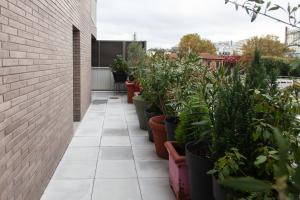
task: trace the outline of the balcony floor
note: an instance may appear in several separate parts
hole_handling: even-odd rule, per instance
[[[169,186],[168,173],[168,162],[157,157],[154,148],[154,144],[149,142],[147,136],[147,132],[140,129],[134,106],[127,104],[125,95],[117,95],[118,99],[108,98],[116,95],[112,93],[92,93],[93,101],[81,123],[74,130],[74,136],[66,152],[42,197],[41,200],[174,200],[175,198]],[[104,104],[103,100],[109,100]]]

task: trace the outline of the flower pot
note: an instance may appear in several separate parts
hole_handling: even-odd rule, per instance
[[[167,140],[170,141],[175,141],[175,130],[178,124],[179,120],[177,117],[167,117],[165,121],[167,136]]]
[[[156,152],[159,157],[166,159],[168,158],[168,153],[164,145],[164,144],[167,140],[167,135],[164,124],[165,116],[161,115],[159,116],[155,116],[151,118],[150,118],[149,122],[148,122],[151,129],[152,130],[153,138],[155,145]]]
[[[177,146],[177,142],[167,141],[166,143],[165,141],[165,146],[169,154],[169,162],[168,160],[169,166],[169,179],[170,185],[174,192],[176,196],[176,199],[183,200],[188,200],[190,199],[189,192],[189,185],[188,168],[186,162],[186,157],[182,155],[177,151],[178,147]]]
[[[212,179],[213,187],[213,191],[214,199],[217,200],[226,200],[226,194],[224,190],[218,182],[218,181],[213,175]]]
[[[190,191],[191,199],[193,200],[197,200],[201,199],[206,200],[213,200],[212,177],[212,176],[207,174],[207,172],[213,168],[213,162],[211,158],[207,156],[207,148],[206,146],[202,144],[188,143],[186,146],[186,150],[187,164],[189,169],[190,185]]]
[[[129,103],[133,103],[133,100],[132,99],[134,95],[134,86],[135,88],[134,84],[135,86],[134,82],[127,81],[125,82],[127,89],[127,98],[128,96],[127,101]]]
[[[149,103],[146,101],[139,95],[140,96],[134,96],[133,98],[133,102],[135,106],[137,115],[138,117],[140,128],[144,130],[147,130],[147,122],[144,112],[144,110],[148,107]]]
[[[149,127],[149,123],[148,123],[150,119],[151,118],[155,116],[156,116],[160,115],[156,112],[151,110],[151,108],[146,108],[144,111],[146,122],[146,127],[148,131],[148,135],[149,141],[153,142],[153,136],[151,128]]]
[[[123,83],[127,80],[128,74],[126,72],[122,71],[116,71],[112,72],[113,74],[114,82],[117,83]]]

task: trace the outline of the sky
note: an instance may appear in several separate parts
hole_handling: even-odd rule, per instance
[[[97,11],[97,26],[98,30],[97,37],[102,40],[132,40],[134,32],[136,32],[138,40],[147,40],[147,48],[170,48],[177,45],[183,35],[191,33],[197,33],[203,38],[208,39],[214,42],[225,41],[237,41],[256,36],[271,34],[279,36],[282,42],[284,41],[285,25],[262,16],[259,16],[255,22],[251,23],[250,18],[244,10],[236,11],[234,6],[229,4],[225,5],[224,0],[98,0]],[[273,0],[274,3],[278,2],[286,7],[288,1],[278,0]],[[291,3],[295,3],[299,0],[290,0]],[[277,13],[277,16],[283,16],[283,13]]]

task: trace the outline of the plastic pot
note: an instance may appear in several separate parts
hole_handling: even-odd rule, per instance
[[[167,134],[165,128],[164,119],[165,121],[165,116],[161,115],[159,116],[155,116],[149,119],[149,125],[152,131],[155,148],[157,155],[162,158],[167,159],[168,157],[168,153],[164,145],[164,144],[167,140]]]
[[[144,130],[147,130],[147,121],[146,117],[144,113],[144,111],[149,105],[150,104],[146,101],[139,95],[140,96],[134,96],[133,98],[133,102],[135,106],[137,115],[138,117],[140,128]]]
[[[149,123],[148,123],[150,119],[151,118],[155,116],[156,116],[160,115],[156,112],[151,110],[151,108],[146,108],[144,111],[145,117],[147,124],[146,122],[146,127],[148,131],[148,135],[149,141],[153,142],[153,136],[151,128],[149,127]]]
[[[188,168],[186,162],[186,158],[182,153],[177,151],[178,147],[177,142],[171,141],[167,141],[166,143],[165,141],[165,146],[169,154],[169,159],[168,163],[169,167],[169,179],[170,185],[174,192],[176,196],[176,199],[185,200],[190,200],[189,189],[189,185]]]
[[[213,162],[206,152],[207,152],[207,148],[206,146],[202,144],[188,143],[186,146],[186,152],[187,162],[189,170],[190,184],[190,191],[191,199],[194,200],[201,200],[199,199],[208,200],[212,200],[214,199],[213,195],[212,182],[212,176],[207,174],[207,172],[213,168]]]
[[[179,122],[179,121],[178,117],[166,117],[165,123],[166,127],[167,135],[167,141],[175,141],[175,131]]]
[[[128,75],[126,72],[122,71],[116,71],[114,72],[113,73],[114,82],[116,83],[122,83],[126,82]]]

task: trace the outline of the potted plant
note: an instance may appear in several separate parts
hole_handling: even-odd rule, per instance
[[[299,198],[300,190],[299,177],[300,173],[299,160],[299,140],[295,140],[298,136],[299,121],[295,118],[299,110],[299,104],[296,97],[293,97],[294,92],[276,89],[276,79],[273,72],[268,75],[260,61],[259,52],[255,52],[255,57],[247,72],[244,82],[236,69],[233,74],[229,76],[227,83],[222,85],[218,92],[214,113],[213,149],[215,161],[214,168],[209,173],[214,175],[215,200],[228,199],[278,199],[282,200]]]
[[[167,97],[167,93],[170,89],[174,81],[175,76],[174,75],[174,63],[164,56],[155,56],[153,58],[147,74],[147,78],[141,82],[143,90],[143,94],[147,95],[150,103],[152,104],[152,108],[157,108],[161,111],[162,115],[150,118],[149,123],[149,127],[151,128],[156,149],[157,155],[163,158],[168,158],[168,153],[164,146],[164,143],[167,139],[167,135],[165,125],[165,115],[167,112],[166,101]]]
[[[145,113],[145,109],[148,108],[149,104],[149,102],[144,99],[142,95],[137,95],[133,97],[133,102],[135,106],[137,115],[138,116],[139,124],[140,128],[144,130],[147,130],[147,121],[144,111]]]
[[[147,58],[145,49],[144,49],[140,43],[133,41],[135,42],[130,43],[128,47],[128,56],[127,60],[129,67],[129,79],[126,83],[128,99],[128,103],[133,103],[132,98],[134,97],[134,93],[140,92],[141,87],[140,89],[139,79],[141,75],[140,73],[143,73],[143,69]]]
[[[166,124],[167,137],[168,141],[175,141],[175,130],[179,122],[179,114],[183,106],[183,102],[190,96],[194,93],[196,89],[203,74],[203,69],[201,65],[201,59],[197,56],[189,55],[181,58],[174,59],[173,62],[175,70],[173,71],[175,79],[170,89],[167,94],[167,101],[166,108],[167,108],[165,124]]]
[[[167,149],[169,154],[169,172],[170,184],[175,193],[178,198],[185,199],[195,198],[197,196],[190,196],[190,190],[193,189],[189,182],[189,172],[188,167],[186,162],[186,158],[185,145],[190,142],[205,143],[209,141],[209,134],[210,127],[208,113],[208,109],[203,99],[203,96],[199,90],[198,92],[190,97],[183,103],[183,107],[179,115],[180,121],[176,130],[176,142],[169,141],[165,143]],[[210,177],[205,173],[202,174],[205,175],[200,178],[196,177],[200,183],[195,183],[194,188],[198,187],[197,190],[202,190],[201,187],[206,191],[201,194],[204,199],[207,199],[207,185],[209,185]],[[198,172],[202,170],[205,166],[205,162],[202,162],[201,166],[193,164],[192,168]],[[203,124],[201,126],[194,124],[201,121]],[[212,166],[212,162],[209,158],[209,167]]]
[[[114,60],[112,66],[111,64],[111,68],[113,75],[115,83],[123,83],[127,80],[128,74],[128,66],[126,62],[123,58],[122,56],[118,55]]]

